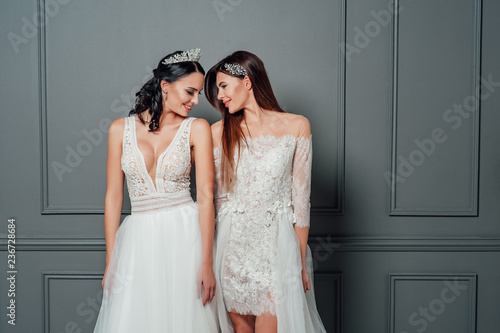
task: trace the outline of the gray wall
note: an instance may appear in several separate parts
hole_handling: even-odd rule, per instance
[[[9,284],[5,278],[0,279],[1,332],[92,332],[101,299],[100,282],[105,264],[103,220],[107,129],[111,120],[127,115],[133,95],[162,56],[175,50],[202,47],[205,69],[234,50],[245,49],[260,55],[266,65],[278,99],[288,111],[305,115],[312,122],[314,146],[311,245],[314,259],[318,307],[329,332],[363,333],[368,332],[472,332],[485,333],[498,332],[500,300],[499,147],[500,68],[494,61],[500,58],[499,23],[500,2],[495,0],[399,0],[355,0],[273,1],[227,0],[113,2],[68,0],[4,0],[0,5],[0,114],[0,159],[1,271],[7,273],[7,219],[16,219],[16,326],[6,323]],[[220,117],[203,98],[192,115],[214,122]],[[45,8],[46,23],[40,24],[41,8]]]

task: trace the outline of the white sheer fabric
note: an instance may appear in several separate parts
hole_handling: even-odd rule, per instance
[[[310,224],[310,205],[311,183],[312,155],[312,139],[300,138],[297,141],[293,164],[292,179],[293,179],[292,186],[292,196],[294,215],[294,223],[299,227],[308,227]]]
[[[277,137],[267,135],[253,139],[247,138],[248,147],[243,143],[240,155],[234,157],[237,163],[237,176],[232,193],[226,193],[221,186],[220,177],[221,147],[215,147],[214,154],[216,169],[216,206],[217,210],[216,241],[216,276],[218,280],[217,298],[220,324],[223,332],[234,332],[227,311],[257,315],[267,312],[277,316],[279,332],[325,332],[316,309],[313,291],[303,293],[301,274],[301,264],[299,243],[293,227],[309,227],[312,146],[311,137],[296,137],[292,135]],[[312,279],[312,266],[309,270]]]

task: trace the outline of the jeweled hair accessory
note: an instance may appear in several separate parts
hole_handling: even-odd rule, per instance
[[[241,65],[236,63],[234,64],[224,63],[224,67],[231,75],[238,76],[247,76],[248,74],[246,70]]]
[[[198,62],[201,57],[201,49],[199,48],[194,48],[196,49],[191,49],[174,55],[166,59],[161,63],[165,65],[182,62]]]

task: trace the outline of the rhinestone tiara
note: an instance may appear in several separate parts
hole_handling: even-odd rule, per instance
[[[231,75],[238,76],[247,76],[248,74],[246,70],[239,64],[234,64],[224,63],[224,67]]]
[[[192,62],[196,61],[197,63],[201,57],[201,49],[199,48],[194,48],[196,49],[191,49],[174,55],[167,58],[161,63],[165,65],[182,62]]]

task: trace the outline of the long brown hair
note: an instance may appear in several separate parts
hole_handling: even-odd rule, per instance
[[[263,109],[285,112],[279,105],[273,91],[266,71],[263,62],[254,54],[247,51],[237,51],[226,57],[213,66],[207,73],[204,86],[207,99],[211,105],[220,111],[222,115],[222,134],[221,141],[222,145],[221,168],[221,178],[222,184],[227,191],[231,192],[236,174],[236,167],[234,164],[234,153],[237,146],[239,157],[241,143],[246,139],[240,126],[245,116],[243,109],[238,111],[233,114],[230,114],[222,101],[217,98],[218,90],[216,79],[217,72],[220,72],[243,79],[244,75],[233,75],[225,69],[224,64],[239,64],[245,69],[251,82],[254,95],[257,103]]]

